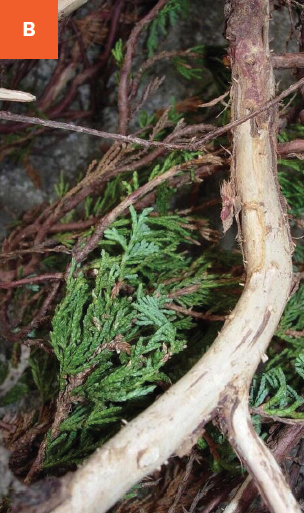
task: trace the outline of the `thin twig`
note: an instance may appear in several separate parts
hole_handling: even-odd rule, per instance
[[[198,502],[205,496],[206,496],[207,492],[212,489],[214,485],[213,484],[212,479],[218,474],[212,474],[208,480],[206,482],[203,488],[198,491],[192,503],[188,513],[195,513]]]
[[[128,143],[134,143],[148,148],[153,147],[164,148],[170,150],[189,149],[189,145],[185,144],[172,144],[155,141],[150,141],[136,137],[106,132],[81,126],[56,121],[46,120],[40,118],[20,115],[11,113],[6,111],[0,111],[0,119],[19,122],[45,126],[58,129],[67,130],[90,135],[102,138],[115,140]]]
[[[197,284],[181,288],[168,293],[166,297],[172,299],[180,297],[184,295],[188,295],[193,293],[199,290],[201,286],[200,284]]]
[[[138,87],[140,81],[144,72],[154,65],[157,61],[162,60],[168,59],[179,56],[198,57],[200,54],[193,52],[189,50],[173,51],[164,51],[157,54],[143,62],[139,69],[135,75],[132,84],[132,88],[130,94],[129,99],[133,98],[136,94]]]
[[[63,274],[65,273],[47,273],[49,274],[44,274],[42,275],[24,278],[22,279],[9,282],[0,282],[0,288],[7,289],[13,288],[29,284],[43,282],[43,281],[54,280],[63,280],[65,275]]]
[[[285,333],[286,335],[296,338],[304,337],[304,330],[287,330]]]
[[[295,91],[304,85],[304,78],[301,78],[275,98],[266,103],[258,109],[249,114],[223,126],[210,131],[207,135],[193,143],[177,144],[146,140],[135,137],[101,131],[81,126],[60,122],[48,120],[44,120],[40,118],[20,115],[11,113],[6,111],[0,111],[0,119],[45,126],[54,128],[82,133],[102,138],[106,138],[129,143],[134,143],[148,148],[153,147],[161,148],[169,150],[195,150],[202,149],[202,146],[213,139],[216,138],[230,130],[251,119],[274,106]]]
[[[204,313],[193,311],[190,307],[189,309],[170,303],[166,303],[165,306],[168,309],[173,310],[184,315],[187,315],[204,320],[211,321],[225,321],[227,317],[227,316],[212,314]]]
[[[20,342],[26,346],[31,347],[31,346],[36,347],[43,350],[48,354],[53,354],[53,349],[50,347],[46,346],[43,340],[41,339],[27,339]]]
[[[304,85],[304,78],[302,78],[296,82],[289,87],[285,90],[279,95],[273,99],[267,102],[259,108],[251,113],[227,124],[224,126],[213,130],[200,140],[200,145],[204,144],[208,142],[214,138],[219,136],[247,121],[267,110],[273,107],[278,103],[295,91],[300,88]]]
[[[18,258],[26,254],[39,253],[43,254],[51,252],[60,253],[70,254],[71,250],[64,246],[63,245],[52,248],[43,245],[39,245],[41,246],[32,247],[28,249],[20,250],[18,250],[11,252],[0,254],[0,260],[9,260]],[[60,231],[60,232],[64,231],[62,228],[61,230],[57,230],[57,232]],[[78,223],[73,223],[76,224]],[[65,225],[60,225],[63,226]]]

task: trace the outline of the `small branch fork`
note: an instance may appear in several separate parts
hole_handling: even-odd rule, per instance
[[[291,425],[287,425],[282,428],[276,438],[268,443],[268,446],[272,452],[277,462],[280,463],[286,458],[293,448],[297,445],[304,435],[304,424],[294,423]],[[224,513],[247,513],[251,504],[254,500],[256,498],[257,490],[252,477],[249,475],[244,481],[231,501],[224,511]]]

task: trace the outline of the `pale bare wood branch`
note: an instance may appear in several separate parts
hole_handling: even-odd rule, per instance
[[[5,88],[0,88],[0,101],[6,101],[27,102],[31,102],[37,99],[35,96],[29,93],[21,91],[7,89]]]
[[[58,19],[61,20],[65,17],[72,13],[73,11],[77,9],[88,1],[89,0],[58,0]]]

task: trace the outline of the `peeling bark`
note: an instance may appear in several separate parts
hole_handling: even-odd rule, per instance
[[[271,512],[276,513],[300,513],[299,508],[278,466],[270,452],[254,432],[248,410],[248,390],[253,375],[274,333],[289,296],[292,282],[291,244],[284,203],[279,189],[276,172],[276,156],[275,147],[277,108],[275,106],[236,127],[233,132],[234,142],[231,189],[240,209],[241,241],[247,274],[246,284],[241,298],[212,346],[191,371],[172,387],[148,409],[131,422],[94,454],[74,473],[64,478],[61,483],[64,500],[53,513],[104,513],[132,486],[163,463],[192,435],[217,413],[220,418],[222,427],[236,451],[248,469]],[[233,77],[232,96],[233,120],[255,111],[274,96],[274,82],[268,44],[268,0],[232,0],[226,2],[227,28]]]

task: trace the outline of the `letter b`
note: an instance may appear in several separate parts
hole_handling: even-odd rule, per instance
[[[35,24],[32,22],[23,22],[23,36],[34,36],[35,34],[35,28],[34,30]]]

